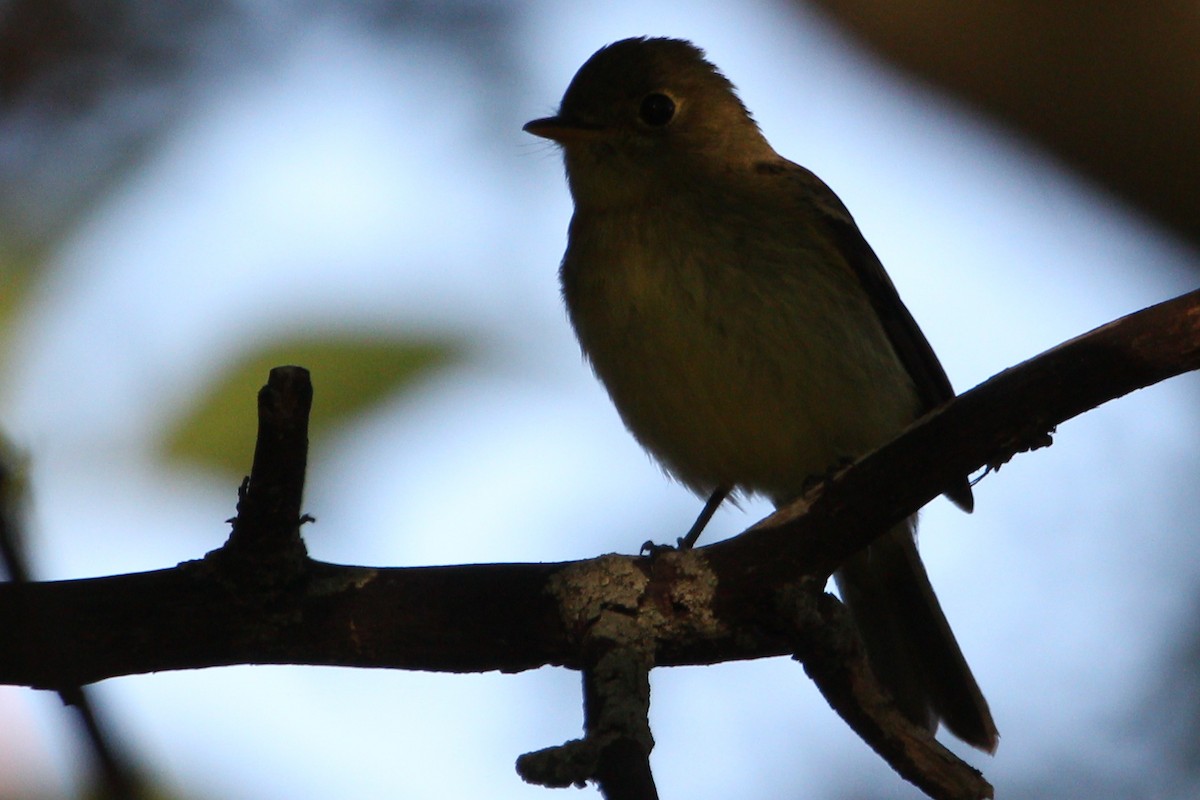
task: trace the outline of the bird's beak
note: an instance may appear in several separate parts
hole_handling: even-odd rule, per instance
[[[523,130],[534,135],[562,144],[593,139],[604,130],[600,126],[586,123],[564,117],[560,115],[533,120],[523,125]]]

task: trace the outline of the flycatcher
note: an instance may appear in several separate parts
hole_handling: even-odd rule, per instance
[[[780,506],[802,494],[809,480],[892,439],[919,416],[953,397],[952,387],[939,361],[843,203],[818,177],[775,153],[725,77],[691,43],[680,40],[633,38],[601,48],[576,73],[555,116],[529,122],[524,130],[561,144],[574,210],[560,276],[568,312],[583,351],[633,435],[676,478],[709,501],[688,542],[730,491],[764,495]],[[872,669],[909,719],[933,731],[942,722],[954,735],[983,750],[994,751],[998,736],[988,706],[956,642],[915,548],[915,515],[842,566],[835,579],[863,638]],[[969,512],[974,501],[965,476],[946,496]]]

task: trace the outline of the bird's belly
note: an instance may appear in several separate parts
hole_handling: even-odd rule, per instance
[[[797,495],[811,476],[822,474],[844,458],[858,456],[891,438],[916,416],[917,402],[914,388],[859,288],[840,284],[841,276],[822,272],[763,278],[749,272],[694,264],[663,270],[656,265],[626,264],[583,281],[567,291],[569,308],[582,346],[631,432],[674,476],[700,493],[725,484],[781,500]]]

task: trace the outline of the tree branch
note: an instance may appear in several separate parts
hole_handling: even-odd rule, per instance
[[[133,673],[247,663],[291,663],[454,671],[514,671],[549,665],[594,669],[589,634],[606,612],[618,607],[651,648],[652,666],[698,664],[796,653],[837,711],[900,772],[936,797],[985,797],[991,789],[968,767],[914,734],[857,668],[851,651],[828,646],[833,615],[796,613],[798,596],[823,609],[825,580],[845,558],[941,492],[955,478],[985,465],[1000,466],[1018,452],[1047,445],[1054,426],[1100,403],[1200,366],[1200,292],[1193,292],[1105,326],[1004,372],[915,424],[902,437],[870,454],[739,537],[694,551],[667,553],[655,558],[609,556],[582,562],[384,569],[339,566],[307,560],[298,533],[305,432],[293,423],[308,410],[290,397],[308,384],[291,371],[271,379],[283,396],[268,395],[260,406],[266,416],[280,411],[279,436],[260,434],[259,449],[279,445],[279,459],[256,451],[254,474],[243,488],[231,542],[204,559],[167,570],[78,581],[0,585],[0,682],[46,688],[66,687]]]

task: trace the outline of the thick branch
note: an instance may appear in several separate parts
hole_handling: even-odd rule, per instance
[[[48,688],[87,683],[118,675],[243,663],[295,663],[458,671],[521,670],[548,664],[579,666],[579,632],[566,623],[548,586],[556,574],[579,564],[521,564],[391,569],[344,567],[307,561],[293,592],[265,606],[210,559],[162,571],[76,581],[0,585],[0,682]],[[803,503],[779,513],[743,536],[702,549],[713,581],[711,597],[692,594],[676,571],[656,568],[646,559],[631,559],[631,566],[651,576],[646,592],[668,604],[672,623],[659,631],[657,665],[698,664],[792,653],[788,623],[770,618],[773,590],[806,575],[820,584],[848,554],[935,496],[951,478],[1040,444],[1055,425],[1104,401],[1200,365],[1200,292],[1194,292],[1103,327],[999,375],[950,404],[810,494],[811,514],[796,517]]]

